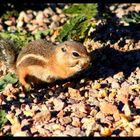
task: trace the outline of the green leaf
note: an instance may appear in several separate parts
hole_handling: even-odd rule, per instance
[[[4,110],[0,109],[0,128],[7,122],[6,113]]]
[[[87,37],[88,36],[88,32],[91,26],[94,28],[95,28],[95,23],[93,26],[93,22],[91,20],[92,17],[95,17],[98,11],[97,10],[97,4],[93,3],[95,4],[73,4],[66,9],[64,9],[64,12],[68,14],[70,14],[70,16],[69,20],[65,23],[60,31],[60,33],[57,37],[56,40],[60,41],[61,42],[69,39],[76,40],[78,41]]]
[[[80,16],[72,17],[63,27],[63,29],[58,37],[58,40],[62,42],[64,39],[68,39],[71,38],[72,32],[72,30],[73,32],[75,28],[79,26],[79,25],[82,21],[86,20],[85,16],[81,15]]]
[[[135,12],[131,12],[127,15],[125,15],[122,17],[122,21],[123,20],[128,23],[130,24],[131,23],[135,23],[139,24],[140,22],[140,12],[137,12],[133,11]]]
[[[14,74],[8,73],[7,75],[0,79],[0,91],[1,91],[8,85],[6,84],[12,83],[10,84],[15,84],[18,80],[17,76]]]
[[[35,35],[34,35],[36,40],[39,39],[41,39],[42,36],[46,36],[50,34],[51,34],[52,29],[51,31],[51,29],[46,29],[48,30],[38,31],[39,32],[35,33]]]
[[[0,17],[5,20],[9,20],[10,17],[16,17],[17,18],[19,14],[18,11],[17,11],[13,9],[14,10],[9,10],[5,11],[5,13]]]
[[[87,17],[90,16],[95,16],[97,13],[97,4],[96,3],[92,4],[91,3],[89,4],[84,4],[80,3],[82,4],[74,4],[70,6],[66,9],[64,9],[64,12],[70,14],[83,14],[87,16]]]

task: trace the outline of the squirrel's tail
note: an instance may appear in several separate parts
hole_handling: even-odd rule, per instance
[[[17,56],[17,52],[18,53],[16,44],[14,44],[14,42],[10,40],[4,39],[0,39],[0,51],[2,58],[2,59],[5,63],[5,64],[8,69],[12,69],[13,70],[14,69],[15,71],[15,64]]]

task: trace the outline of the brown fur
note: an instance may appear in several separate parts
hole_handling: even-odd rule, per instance
[[[16,71],[19,78],[19,80],[23,87],[27,88],[28,86],[29,88],[32,83],[35,84],[39,84],[40,82],[41,81],[49,83],[53,82],[58,79],[65,79],[74,75],[80,71],[88,67],[88,66],[90,62],[90,57],[89,57],[85,47],[80,43],[78,43],[74,41],[66,41],[57,45],[56,45],[49,43],[45,40],[37,40],[29,43],[21,50],[16,60]],[[79,54],[78,56],[74,56],[72,52],[75,52]],[[67,51],[63,51],[64,48]],[[7,45],[7,47],[11,47],[9,46]]]

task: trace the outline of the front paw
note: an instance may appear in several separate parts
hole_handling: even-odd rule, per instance
[[[22,86],[23,91],[25,92],[29,92],[32,88],[30,84],[25,84],[27,85]]]

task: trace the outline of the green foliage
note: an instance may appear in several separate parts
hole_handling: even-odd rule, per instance
[[[12,83],[10,84],[15,84],[18,80],[17,76],[14,74],[8,73],[7,75],[0,79],[0,91],[1,91],[8,85],[6,84]]]
[[[95,27],[95,23],[91,20],[91,18],[96,16],[97,12],[97,4],[72,4],[68,9],[64,9],[64,12],[71,15],[69,20],[64,24],[61,31],[60,32],[59,36],[56,38],[61,42],[65,40],[71,39],[79,41],[80,40],[84,39],[88,36],[88,32],[92,26],[93,28]]]
[[[73,17],[67,22],[69,23],[67,23],[63,26],[63,30],[61,32],[59,37],[57,38],[61,41],[66,40],[72,38],[73,38],[73,36],[76,32],[76,26],[77,28],[79,24],[83,21],[85,21],[85,17],[83,16],[75,16],[77,17]]]
[[[7,10],[1,17],[2,19],[7,20],[11,17],[18,17],[19,14],[18,11],[14,10],[9,11]]]
[[[68,14],[79,14],[77,15],[82,14],[86,15],[86,16],[91,18],[93,15],[93,17],[96,16],[97,12],[97,4],[75,4],[71,5],[68,9],[64,9],[64,12]]]
[[[52,30],[50,29],[45,29],[47,30],[39,31],[38,32],[34,34],[34,38],[37,40],[38,39],[40,39],[45,36],[52,34]]]
[[[126,22],[130,24],[133,23],[139,24],[140,22],[140,12],[138,12],[132,11],[134,12],[131,12],[127,15],[123,16],[123,18],[122,19]]]
[[[34,34],[22,32],[16,32],[12,33],[8,32],[0,32],[0,38],[12,40],[16,43],[19,48],[21,48],[27,43],[36,39],[40,39],[44,36],[46,36],[53,33],[51,31],[53,30],[48,29],[47,30],[39,31],[38,32]]]
[[[4,110],[0,109],[0,128],[7,122],[6,113]]]
[[[31,35],[23,32],[20,32],[10,33],[8,32],[1,32],[0,34],[0,38],[2,38],[12,40],[15,42],[16,42],[16,43],[20,49],[21,48],[25,45],[24,44],[34,39],[33,36],[29,36]]]

